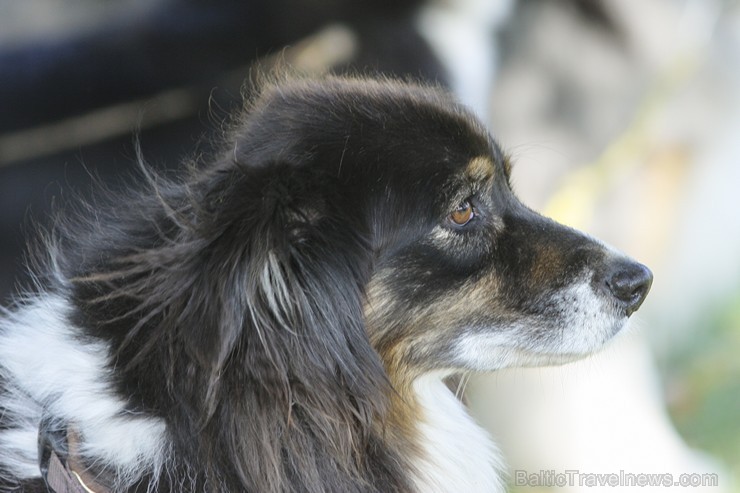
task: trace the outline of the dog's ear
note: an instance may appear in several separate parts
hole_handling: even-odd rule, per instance
[[[362,401],[364,395],[374,395],[386,381],[379,357],[370,345],[363,318],[363,289],[370,275],[372,255],[368,230],[359,211],[346,206],[334,179],[315,170],[281,162],[254,168],[231,168],[218,176],[203,198],[200,238],[212,239],[202,253],[205,281],[221,313],[208,315],[218,319],[218,337],[208,345],[209,336],[192,327],[190,348],[199,348],[198,358],[211,369],[208,401],[214,397],[227,374],[258,386],[265,385],[261,398],[269,398],[289,408],[298,388],[309,389],[316,396],[326,392],[325,398],[336,401],[341,393]],[[198,309],[207,312],[211,307],[203,306]]]
[[[79,309],[75,323],[112,342],[112,363],[125,380],[136,383],[131,393],[146,404],[163,409],[184,433],[174,437],[182,451],[200,454],[197,460],[232,465],[244,484],[271,485],[258,490],[279,490],[280,477],[295,477],[298,485],[332,474],[327,468],[342,468],[346,477],[366,478],[362,458],[378,417],[386,411],[389,384],[379,357],[370,344],[363,319],[364,288],[371,274],[373,256],[369,229],[359,201],[351,206],[337,179],[305,166],[277,163],[242,168],[228,162],[199,173],[187,184],[153,183],[155,191],[129,201],[133,207],[120,207],[88,234],[68,234],[62,248],[71,254],[60,263]]]
[[[239,409],[250,419],[237,430],[218,431],[233,450],[256,449],[270,450],[276,446],[276,434],[281,437],[277,449],[243,466],[258,475],[275,468],[269,459],[284,456],[296,475],[335,466],[360,479],[364,475],[357,467],[373,425],[385,411],[388,381],[379,357],[370,345],[363,318],[363,290],[371,271],[372,253],[368,236],[359,214],[348,212],[331,178],[291,165],[275,163],[262,167],[227,171],[204,197],[202,238],[213,238],[202,252],[204,281],[213,298],[190,313],[197,319],[210,310],[207,320],[218,320],[215,338],[206,325],[188,323],[188,348],[197,348],[196,356],[208,372],[204,407],[213,415]]]

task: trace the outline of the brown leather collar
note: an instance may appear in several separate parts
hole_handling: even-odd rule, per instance
[[[39,465],[42,477],[50,491],[56,493],[110,493],[109,489],[99,484],[86,470],[80,462],[79,447],[80,442],[78,433],[71,426],[61,427],[57,426],[49,419],[42,419],[39,430],[38,442],[39,448]]]

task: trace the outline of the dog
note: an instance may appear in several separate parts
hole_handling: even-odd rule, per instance
[[[511,161],[481,122],[443,90],[432,86],[383,78],[325,76],[317,79],[284,78],[264,85],[210,158],[192,164],[183,178],[155,176],[142,165],[146,184],[99,200],[82,212],[60,215],[44,238],[45,258],[36,262],[36,292],[21,296],[0,320],[0,491],[68,491],[425,492],[497,492],[505,488],[494,442],[473,421],[446,382],[448,376],[512,367],[569,363],[599,349],[622,329],[648,293],[653,277],[648,269],[590,237],[538,215],[518,201],[510,186]]]

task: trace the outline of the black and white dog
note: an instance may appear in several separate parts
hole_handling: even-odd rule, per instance
[[[536,214],[516,200],[509,182],[511,162],[482,124],[444,92],[430,87],[387,80],[330,77],[267,83],[213,157],[191,167],[190,175],[174,181],[147,174],[147,186],[97,204],[74,219],[60,219],[43,244],[48,257],[37,272],[39,292],[23,296],[0,320],[0,491],[46,491],[45,479],[95,491],[400,492],[492,492],[503,490],[495,447],[444,383],[447,376],[518,366],[561,364],[594,352],[617,333],[644,300],[653,279],[649,270],[590,238]]]

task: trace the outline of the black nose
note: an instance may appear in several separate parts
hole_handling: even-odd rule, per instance
[[[606,287],[611,294],[624,309],[628,317],[638,309],[645,299],[650,289],[653,279],[653,274],[646,266],[629,260],[620,260],[613,262],[607,270],[604,280]]]

